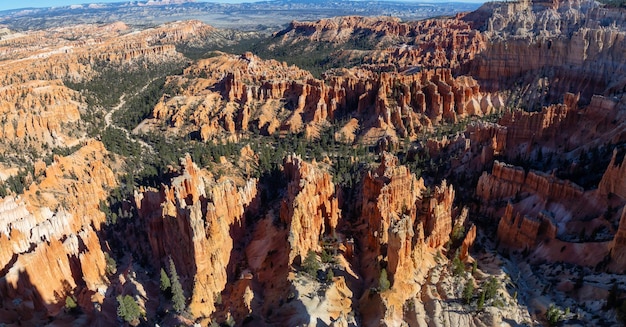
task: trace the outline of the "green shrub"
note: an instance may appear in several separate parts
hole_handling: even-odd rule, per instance
[[[561,320],[563,316],[561,311],[557,307],[552,304],[551,303],[546,313],[546,318],[550,326],[554,326]]]
[[[70,312],[76,310],[78,306],[73,296],[68,295],[65,300],[65,309]]]
[[[104,253],[106,265],[105,272],[108,274],[106,275],[111,275],[115,274],[117,270],[117,266],[116,261],[109,255],[110,254],[106,252]]]

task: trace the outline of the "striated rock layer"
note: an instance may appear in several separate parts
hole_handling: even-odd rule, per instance
[[[519,90],[520,104],[527,106],[543,105],[557,102],[564,92],[580,93],[582,103],[589,103],[593,94],[612,95],[622,93],[626,84],[623,53],[626,49],[626,28],[622,11],[600,7],[598,2],[585,0],[573,1],[519,1],[511,3],[489,3],[464,18],[473,26],[482,30],[490,44],[469,66],[469,72],[488,90],[517,88],[514,83],[521,83],[522,89]]]
[[[348,16],[325,19],[313,22],[302,22],[294,21],[284,30],[276,34],[271,45],[270,49],[280,46],[288,46],[293,47],[301,44],[305,47],[305,51],[317,44],[329,43],[337,47],[349,47],[348,42],[357,39],[359,44],[368,44],[367,48],[344,51],[340,52],[339,56],[364,56],[363,61],[370,64],[394,66],[401,70],[411,67],[455,67],[470,60],[486,47],[485,38],[480,32],[471,28],[469,24],[457,17],[453,19],[435,19],[412,22],[401,22],[398,18],[384,17],[368,17]]]
[[[401,137],[415,137],[419,132],[431,129],[434,124],[446,122],[455,123],[466,117],[488,115],[503,109],[504,101],[500,96],[482,93],[475,80],[467,76],[453,77],[449,69],[418,71],[407,71],[401,74],[380,73],[359,69],[333,71],[326,74],[324,80],[315,79],[306,71],[271,60],[263,60],[249,53],[239,56],[222,54],[212,58],[202,60],[186,69],[183,75],[170,78],[167,83],[174,92],[163,97],[152,112],[153,119],[145,122],[143,128],[156,128],[160,125],[168,126],[171,133],[196,136],[203,141],[224,137],[236,142],[243,132],[261,132],[268,135],[280,131],[295,133],[304,132],[307,137],[315,137],[317,128],[326,125],[341,114],[347,114],[354,117],[364,130],[362,138],[367,143],[374,143],[385,134],[397,139]]]
[[[256,185],[254,180],[249,181],[244,187],[238,188],[230,181],[219,183],[213,182],[192,162],[190,156],[183,159],[181,175],[172,179],[171,186],[165,186],[160,190],[146,190],[136,195],[136,201],[139,217],[145,221],[152,253],[151,257],[155,266],[167,265],[169,257],[173,260],[184,287],[190,294],[189,308],[192,315],[199,317],[208,316],[214,312],[216,298],[225,287],[229,273],[227,269],[233,248],[233,238],[245,223],[244,213],[256,196]]]
[[[6,197],[0,200],[0,262],[2,278],[0,290],[4,308],[19,307],[24,313],[24,322],[41,313],[54,316],[61,310],[67,296],[74,295],[87,312],[94,310],[94,303],[101,303],[110,282],[105,274],[106,264],[99,233],[105,220],[105,215],[99,209],[100,202],[106,199],[109,188],[115,187],[116,181],[102,143],[90,141],[75,153],[66,157],[55,157],[54,162],[40,171],[24,194],[18,197]],[[2,322],[17,323],[11,320]],[[11,301],[20,298],[20,302]]]

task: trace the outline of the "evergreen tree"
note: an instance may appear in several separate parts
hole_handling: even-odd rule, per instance
[[[120,295],[116,298],[118,302],[117,315],[126,322],[130,323],[140,318],[142,314],[139,306],[136,302],[132,296],[128,295],[122,296]]]
[[[310,250],[307,254],[306,258],[303,262],[302,267],[306,273],[313,277],[315,277],[317,273],[321,266],[320,263],[317,258],[317,254],[314,251]]]
[[[469,279],[466,284],[463,290],[463,292],[462,294],[465,304],[470,304],[473,296],[474,288],[474,283],[472,279]]]
[[[167,274],[163,268],[161,268],[160,273],[160,290],[164,292],[171,288],[171,283],[169,278]]]
[[[477,305],[477,309],[480,310],[482,310],[484,306],[485,298],[485,291],[484,291],[482,292],[481,292]]]
[[[186,304],[186,300],[179,278],[177,274],[175,265],[172,259],[170,257],[170,277],[172,297],[173,307],[176,312],[181,313],[185,308]]]
[[[455,276],[459,276],[465,272],[465,264],[460,260],[458,251],[457,251],[452,261],[453,271],[453,275]]]
[[[332,269],[333,268],[329,268],[326,274],[326,282],[328,283],[332,282],[332,281],[334,277],[334,273]]]
[[[390,282],[388,279],[387,273],[386,269],[382,268],[381,273],[379,279],[379,291],[382,292],[383,292],[389,289],[390,287]]]
[[[498,288],[499,288],[499,284],[498,280],[494,277],[490,277],[486,284],[484,289],[485,291],[485,297],[488,301],[488,299],[492,299],[496,296]]]

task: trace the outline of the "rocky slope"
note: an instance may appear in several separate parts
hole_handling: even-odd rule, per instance
[[[3,323],[36,323],[42,318],[59,314],[67,297],[73,296],[85,311],[92,311],[103,302],[110,282],[107,276],[106,248],[100,233],[106,216],[99,209],[100,202],[106,199],[109,189],[117,185],[102,143],[91,141],[69,157],[57,157],[49,167],[42,163],[35,172],[34,181],[23,194],[17,197],[2,198],[0,218],[2,232],[0,239],[2,246],[1,260],[3,279],[0,287],[4,314],[0,315]]]
[[[474,26],[484,31],[484,35],[490,40],[490,46],[468,65],[470,74],[480,81],[482,86],[488,90],[503,89],[515,89],[519,100],[518,105],[536,109],[544,105],[558,102],[564,92],[579,93],[583,103],[589,103],[594,94],[609,96],[623,93],[625,84],[624,76],[623,53],[626,47],[623,14],[620,10],[603,8],[596,1],[578,0],[574,1],[522,1],[504,4],[488,4],[465,18]]]
[[[449,69],[431,70],[399,74],[385,73],[381,74],[359,69],[333,71],[322,80],[315,79],[306,71],[271,60],[262,60],[249,52],[240,56],[221,54],[209,59],[205,59],[190,67],[181,75],[168,79],[168,87],[174,90],[173,94],[166,94],[155,107],[152,113],[153,120],[146,121],[140,128],[146,131],[165,125],[174,135],[195,135],[203,141],[221,138],[237,141],[248,132],[260,132],[265,135],[280,132],[298,133],[303,131],[307,137],[317,137],[317,132],[321,126],[326,126],[340,116],[352,116],[361,127],[362,132],[359,138],[366,143],[374,143],[385,136],[396,139],[415,136],[420,132],[432,130],[434,125],[444,122],[454,124],[467,117],[489,115],[497,112],[505,106],[501,96],[481,92],[475,80],[467,76],[453,77]]]
[[[307,326],[465,326],[550,324],[556,309],[562,324],[615,325],[621,322],[626,309],[626,158],[626,99],[623,94],[625,13],[587,0],[490,2],[476,12],[445,19],[405,22],[392,18],[341,17],[310,22],[294,22],[261,45],[235,55],[214,50],[232,41],[225,32],[192,20],[148,28],[131,27],[124,24],[85,25],[24,32],[0,31],[0,177],[0,324],[111,324]],[[279,55],[285,48],[352,64],[317,74],[279,60],[261,59],[271,51]],[[117,302],[127,294],[137,307],[135,318]]]
[[[361,58],[364,63],[389,65],[401,70],[413,67],[447,67],[452,68],[473,59],[475,55],[485,49],[485,40],[482,34],[471,28],[469,24],[459,19],[443,19],[402,22],[398,18],[384,17],[363,17],[350,16],[325,19],[314,22],[293,22],[284,30],[276,34],[268,48],[270,49],[287,47],[300,48],[305,52],[327,45],[337,50],[335,54],[340,57]]]

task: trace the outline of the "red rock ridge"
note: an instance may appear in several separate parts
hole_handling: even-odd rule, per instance
[[[453,206],[454,190],[444,182],[429,192],[424,185],[422,179],[418,180],[410,173],[406,167],[397,165],[397,158],[389,154],[384,154],[380,165],[376,171],[369,172],[364,178],[361,220],[365,230],[361,240],[363,252],[360,254],[363,265],[364,277],[366,281],[377,281],[382,267],[386,268],[392,289],[377,296],[367,292],[362,297],[359,304],[364,321],[372,322],[382,319],[389,322],[402,320],[402,312],[393,309],[401,306],[411,297],[419,297],[420,287],[424,282],[427,271],[435,265],[435,253],[449,242],[454,220],[464,220]],[[475,236],[476,229],[471,227],[466,236],[465,248],[461,249],[465,255]]]
[[[444,69],[398,74],[384,73],[380,74],[365,70],[336,70],[327,74],[324,81],[315,79],[306,71],[271,60],[263,60],[248,53],[241,56],[223,54],[200,62],[186,70],[182,76],[174,76],[167,83],[175,90],[174,94],[163,97],[155,107],[152,114],[158,124],[168,123],[172,133],[186,133],[197,132],[202,140],[224,137],[236,140],[243,131],[258,130],[270,134],[278,130],[292,132],[307,131],[315,126],[326,124],[333,119],[338,110],[349,111],[364,123],[366,143],[376,142],[381,134],[389,133],[395,137],[415,136],[418,132],[438,122],[455,122],[467,116],[490,114],[503,108],[503,102],[500,97],[480,92],[478,84],[470,77],[452,77],[450,70]]]
[[[478,182],[477,189],[477,195],[486,201],[497,200],[506,200],[514,197],[521,192],[525,192],[538,195],[547,200],[566,200],[581,197],[584,191],[581,187],[569,181],[563,181],[551,175],[536,171],[525,172],[523,168],[504,164],[497,161],[494,163],[492,175],[484,171]]]
[[[375,64],[389,64],[402,69],[414,66],[433,67],[455,67],[470,60],[486,46],[485,39],[479,32],[470,28],[469,24],[457,18],[450,19],[425,20],[414,22],[400,22],[398,18],[382,17],[366,17],[348,16],[325,19],[314,22],[292,22],[287,29],[277,34],[278,44],[285,45],[306,41],[312,43],[327,42],[339,45],[344,44],[354,38],[360,38],[372,44],[378,50],[368,51],[364,59],[366,63]]]
[[[36,312],[42,311],[51,316],[57,315],[65,304],[65,296],[75,294],[79,303],[87,313],[94,309],[93,302],[101,303],[109,282],[105,274],[106,263],[98,234],[106,216],[99,209],[100,202],[106,199],[108,189],[116,185],[115,176],[108,166],[105,147],[100,142],[90,141],[78,151],[67,157],[55,157],[54,163],[42,170],[42,175],[28,187],[23,196],[17,198],[7,197],[0,201],[0,266],[7,268],[2,272],[4,281],[0,287],[4,306],[9,309],[15,306],[11,299],[21,298],[25,304],[25,322]]]
[[[188,155],[182,162],[181,175],[172,179],[171,186],[164,186],[160,191],[147,189],[135,195],[139,216],[146,221],[152,254],[151,258],[156,266],[166,264],[171,256],[175,264],[184,286],[191,294],[189,308],[193,317],[209,317],[215,310],[216,297],[225,289],[228,275],[234,273],[227,270],[233,249],[233,234],[244,225],[244,213],[256,196],[256,180],[250,180],[245,186],[238,188],[230,181],[215,183],[191,161]]]
[[[289,237],[288,241],[291,248],[289,263],[297,256],[306,257],[309,250],[320,252],[320,243],[322,235],[332,235],[338,223],[341,212],[338,206],[338,201],[331,175],[316,169],[310,164],[303,162],[301,158],[294,155],[284,158],[284,173],[290,182],[287,187],[287,194],[281,203],[280,214],[281,220],[289,226]]]

